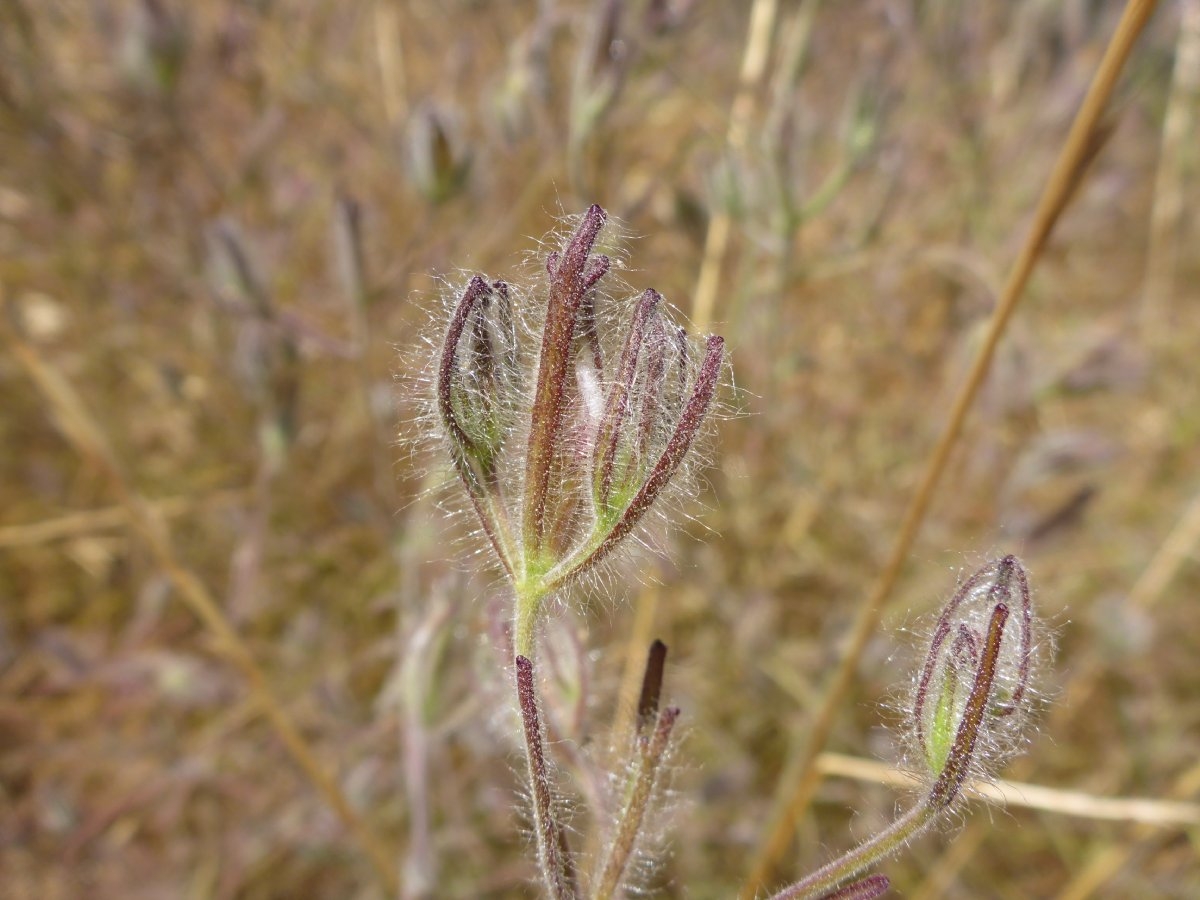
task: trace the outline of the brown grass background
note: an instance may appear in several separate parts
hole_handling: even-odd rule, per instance
[[[467,270],[509,276],[559,216],[600,202],[633,233],[628,279],[691,311],[710,226],[724,216],[731,226],[709,327],[727,337],[736,383],[714,437],[707,487],[662,559],[644,555],[549,626],[547,703],[568,791],[574,765],[604,765],[632,630],[671,645],[667,688],[687,732],[657,824],[660,863],[642,881],[662,896],[729,897],[739,888],[852,617],[877,574],[1121,4],[1104,1],[778,3],[760,77],[738,90],[751,3],[434,2],[7,0],[0,4],[0,284],[5,316],[0,388],[0,897],[237,898],[386,896],[358,843],[283,748],[223,637],[199,623],[139,520],[170,526],[174,559],[217,602],[312,750],[401,867],[407,897],[535,896],[515,795],[516,729],[495,636],[505,598],[488,559],[438,507],[446,466],[398,442],[421,406],[408,377],[443,284]],[[1002,551],[1022,554],[1060,649],[1043,687],[1053,701],[1013,778],[1096,796],[1192,800],[1200,789],[1199,468],[1196,115],[1200,83],[1198,3],[1164,3],[1134,52],[1109,113],[1110,135],[1046,248],[838,720],[829,750],[896,761],[883,704],[912,667],[910,627],[948,595],[957,572]],[[961,822],[885,867],[903,897],[1193,897],[1200,894],[1196,827],[974,804]],[[886,819],[904,793],[880,783],[827,777],[800,827],[784,875],[804,872]]]

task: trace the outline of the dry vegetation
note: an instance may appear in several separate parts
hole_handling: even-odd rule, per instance
[[[855,614],[876,578],[1121,4],[1101,1],[753,3],[760,27],[744,63],[751,3],[628,2],[614,23],[602,3],[7,0],[0,1],[0,386],[0,897],[9,898],[385,897],[368,845],[397,860],[408,896],[531,896],[533,871],[515,810],[516,721],[496,632],[500,581],[439,503],[450,468],[397,442],[421,407],[409,377],[443,285],[466,269],[509,277],[558,215],[600,202],[634,234],[630,275],[726,336],[738,387],[725,400],[745,413],[720,422],[706,491],[685,534],[558,617],[547,633],[548,711],[564,769],[602,762],[627,664],[657,635],[672,647],[667,692],[683,711],[673,802],[657,823],[669,852],[644,881],[665,896],[731,897],[742,883]],[[835,724],[827,749],[865,760],[898,758],[879,711],[911,667],[906,628],[939,605],[960,569],[1007,550],[1022,554],[1060,645],[1047,688],[1058,697],[1012,778],[1088,795],[988,810],[978,803],[954,834],[928,837],[886,869],[902,897],[1195,897],[1200,890],[1196,806],[1099,806],[1103,796],[1193,800],[1200,791],[1200,631],[1195,627],[1200,529],[1196,115],[1200,86],[1200,3],[1165,3],[1138,44],[1110,109],[1106,141],[1045,250]],[[899,795],[886,770],[833,755],[779,877],[810,868],[889,816]],[[718,289],[696,310],[703,266]]]

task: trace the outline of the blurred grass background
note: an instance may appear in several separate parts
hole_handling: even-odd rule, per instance
[[[514,813],[514,723],[495,630],[505,600],[492,572],[437,502],[447,467],[396,442],[420,409],[410,374],[443,283],[465,269],[509,277],[558,216],[600,202],[632,232],[629,281],[654,288],[728,338],[742,415],[719,423],[707,493],[665,560],[644,557],[602,597],[563,613],[546,635],[554,676],[546,701],[564,770],[594,775],[612,726],[631,631],[671,645],[667,687],[687,730],[660,831],[669,850],[646,882],[666,896],[729,897],[740,885],[850,620],[877,573],[1121,4],[1109,2],[615,2],[579,3],[7,0],[0,4],[0,284],[6,320],[0,386],[0,896],[7,897],[384,897],[357,843],[279,743],[220,636],[199,624],[138,520],[169,522],[175,558],[223,609],[309,745],[400,864],[408,897],[532,896],[530,859]],[[1045,687],[1055,700],[1015,777],[1099,795],[1194,799],[1200,788],[1200,632],[1194,627],[1200,499],[1196,105],[1200,99],[1200,3],[1163,3],[1123,77],[1107,140],[1044,253],[829,745],[835,751],[895,761],[884,703],[913,666],[906,628],[940,604],[959,569],[1010,549],[1023,555],[1060,647]],[[953,834],[929,837],[885,870],[904,897],[1197,897],[1196,829],[977,806]],[[898,794],[892,786],[827,778],[800,828],[788,868],[796,875],[885,820]],[[29,358],[76,391],[112,453],[80,453],[70,409],[29,377]],[[758,68],[745,62],[752,10],[760,20]]]

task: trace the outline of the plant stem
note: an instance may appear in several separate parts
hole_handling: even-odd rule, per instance
[[[538,590],[525,590],[518,587],[515,592],[514,635],[514,649],[517,656],[532,661],[535,653],[534,640],[539,611],[545,594]]]
[[[574,900],[577,896],[574,874],[565,834],[554,815],[549,772],[545,758],[533,676],[533,665],[530,659],[522,654],[515,659],[518,697],[523,724],[527,765],[534,810],[534,828],[537,842],[539,863],[544,882],[553,900]]]
[[[897,851],[905,844],[921,834],[937,820],[939,810],[927,799],[895,820],[884,830],[865,841],[849,852],[801,880],[773,895],[769,900],[810,900],[824,896],[854,876],[877,864]]]

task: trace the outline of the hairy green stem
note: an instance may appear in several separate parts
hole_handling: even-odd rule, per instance
[[[937,819],[941,810],[927,799],[894,821],[884,830],[862,843],[857,847],[808,876],[773,895],[769,900],[815,900],[828,894],[850,879],[894,854],[906,844],[927,830]]]
[[[518,584],[515,591],[514,616],[514,649],[517,655],[532,660],[535,655],[535,647],[536,627],[542,605],[546,592],[537,587],[529,588]]]

